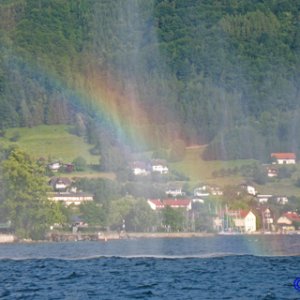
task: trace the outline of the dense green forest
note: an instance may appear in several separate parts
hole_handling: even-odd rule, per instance
[[[300,123],[300,2],[292,0],[217,1],[197,0],[100,0],[1,0],[0,5],[0,127],[2,131],[9,127],[20,126],[32,127],[41,124],[73,124],[75,133],[85,137],[87,141],[95,145],[94,152],[103,154],[103,169],[110,169],[109,161],[119,157],[118,151],[129,152],[133,150],[150,149],[161,151],[172,147],[172,142],[190,144],[208,144],[205,159],[224,159],[251,158],[267,160],[270,152],[283,151],[294,151],[300,154],[300,142],[298,130]],[[142,146],[136,142],[133,129],[144,133],[147,143]],[[99,102],[113,104],[114,114],[105,113]],[[123,139],[118,127],[125,127],[131,122],[133,126],[126,128],[127,139]],[[134,113],[137,106],[140,110]]]

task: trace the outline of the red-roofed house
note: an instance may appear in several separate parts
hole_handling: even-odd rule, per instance
[[[191,210],[191,200],[187,199],[166,199],[164,200],[163,201],[164,205],[173,208],[185,208],[187,210]]]
[[[187,210],[191,210],[192,206],[192,204],[191,200],[187,199],[163,199],[165,200],[156,199],[150,200],[149,198],[148,203],[153,210],[162,209],[168,206],[172,208],[183,208]]]
[[[271,158],[275,160],[275,163],[280,164],[295,164],[296,162],[296,157],[295,153],[271,153]]]
[[[154,199],[150,200],[150,199],[147,201],[152,210],[155,210],[164,208],[164,205],[160,199]]]
[[[252,211],[238,210],[240,211],[230,211],[229,214],[232,217],[235,227],[239,228],[239,231],[247,233],[254,232],[256,231],[256,217]]]
[[[287,231],[292,231],[296,230],[300,228],[300,216],[295,212],[286,212],[277,220],[277,224],[281,230],[282,231],[286,232]]]

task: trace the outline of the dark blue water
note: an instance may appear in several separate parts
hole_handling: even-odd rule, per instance
[[[157,239],[125,240],[102,242],[95,242],[24,244],[0,245],[0,299],[7,299],[300,299],[300,292],[293,287],[293,283],[296,277],[300,277],[300,244],[300,236],[230,236],[226,237],[197,238],[193,239]]]

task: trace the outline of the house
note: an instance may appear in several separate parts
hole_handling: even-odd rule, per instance
[[[61,168],[62,164],[59,162],[53,162],[49,164],[48,163],[48,168],[53,172],[59,172],[57,171]]]
[[[251,184],[243,183],[245,184],[241,184],[241,188],[245,190],[249,195],[251,195],[255,196],[257,193],[257,192],[254,186],[250,185]]]
[[[210,196],[210,190],[208,186],[204,185],[194,189],[194,193],[193,191],[195,197],[206,197]]]
[[[277,196],[275,197],[277,204],[279,204],[284,205],[288,203],[288,198],[285,196]]]
[[[163,209],[165,207],[163,203],[160,199],[151,199],[153,200],[148,199],[147,203],[148,203],[151,209],[154,210]]]
[[[217,217],[213,219],[214,223],[214,228],[219,231],[224,232],[233,232],[252,233],[256,231],[256,218],[255,214],[251,211],[241,210],[227,210],[225,211],[220,211]]]
[[[195,188],[193,193],[195,197],[207,197],[211,195],[215,196],[219,196],[223,195],[223,193],[221,189],[217,186],[203,185],[202,186]]]
[[[56,191],[67,191],[67,189],[71,186],[72,182],[69,178],[65,177],[54,177],[49,181],[49,185],[52,186],[53,190]]]
[[[221,196],[223,195],[223,191],[219,188],[221,187],[215,186],[211,186],[210,189],[211,195],[216,196]]]
[[[282,164],[295,164],[296,162],[296,157],[295,153],[271,153],[271,158],[276,161],[273,163]]]
[[[278,171],[277,169],[268,167],[267,170],[267,175],[269,178],[273,178],[278,176]]]
[[[191,200],[187,199],[164,199],[163,201],[163,205],[164,203],[165,207],[168,206],[172,208],[183,208],[187,210],[191,210],[192,206],[191,205]]]
[[[175,184],[170,184],[167,188],[165,192],[166,194],[166,195],[174,197],[181,196],[185,195],[184,194],[184,192],[182,190],[182,186],[178,184],[179,185]]]
[[[295,212],[290,212],[290,211],[285,213],[280,217],[278,218],[277,223],[278,227],[281,232],[286,232],[298,230],[300,229],[300,216]]]
[[[274,195],[266,194],[257,194],[256,196],[256,200],[261,204],[267,203],[273,196]]]
[[[66,206],[68,206],[72,204],[77,205],[79,205],[85,202],[92,201],[94,200],[92,194],[81,192],[71,193],[73,192],[58,192],[54,193],[49,193],[48,198],[49,200],[57,202],[61,202]]]
[[[151,161],[151,166],[152,172],[157,173],[164,174],[168,174],[169,170],[168,168],[165,160],[157,159]]]
[[[239,228],[239,231],[242,232],[248,233],[255,232],[256,230],[256,218],[255,214],[251,211],[250,211],[240,210],[242,211],[237,211],[235,217],[234,215],[233,220],[235,227]]]
[[[152,210],[157,210],[162,209],[168,206],[169,207],[176,209],[178,208],[182,208],[188,210],[186,211],[191,210],[192,206],[192,204],[191,200],[187,199],[162,199],[164,200],[156,199],[150,199],[147,201]]]
[[[145,176],[150,174],[149,169],[149,168],[145,162],[141,161],[134,161],[131,166],[131,169],[134,175],[139,176]]]
[[[70,173],[72,173],[73,172],[75,168],[74,164],[70,163],[66,163],[65,165],[64,163],[65,172]]]

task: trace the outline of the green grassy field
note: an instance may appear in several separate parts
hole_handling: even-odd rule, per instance
[[[246,160],[224,161],[205,161],[201,159],[201,155],[206,146],[201,146],[197,147],[186,148],[186,155],[184,160],[180,162],[171,164],[170,168],[186,175],[190,178],[189,187],[196,187],[200,183],[215,184],[222,187],[229,185],[237,185],[245,181],[245,178],[239,176],[213,177],[212,175],[213,171],[237,167],[241,167],[243,165],[247,165],[257,162],[254,160]],[[283,179],[276,179],[263,185],[258,185],[254,184],[259,194],[267,194],[278,195],[295,196],[300,197],[300,188],[295,185],[297,178],[300,178],[300,167],[296,165],[296,170],[291,178]]]
[[[216,170],[238,167],[251,164],[255,162],[254,160],[246,160],[224,161],[206,161],[202,160],[201,155],[205,148],[205,146],[200,146],[196,147],[186,148],[186,155],[183,161],[176,163],[171,164],[171,168],[183,174],[187,175],[190,179],[190,185],[196,185],[200,183],[206,183],[215,184],[221,186],[238,184],[244,181],[243,177],[238,176],[220,177],[216,178],[212,176],[213,171],[218,171]]]
[[[88,144],[80,137],[69,133],[70,126],[64,125],[55,125],[49,126],[44,125],[31,128],[14,128],[6,130],[4,137],[0,138],[0,143],[7,145],[11,144],[20,146],[23,149],[33,157],[37,159],[41,157],[61,160],[64,162],[72,162],[76,157],[80,156],[84,157],[88,164],[99,164],[99,156],[91,155],[89,151],[92,146]],[[17,135],[18,137],[14,143],[10,140]]]

